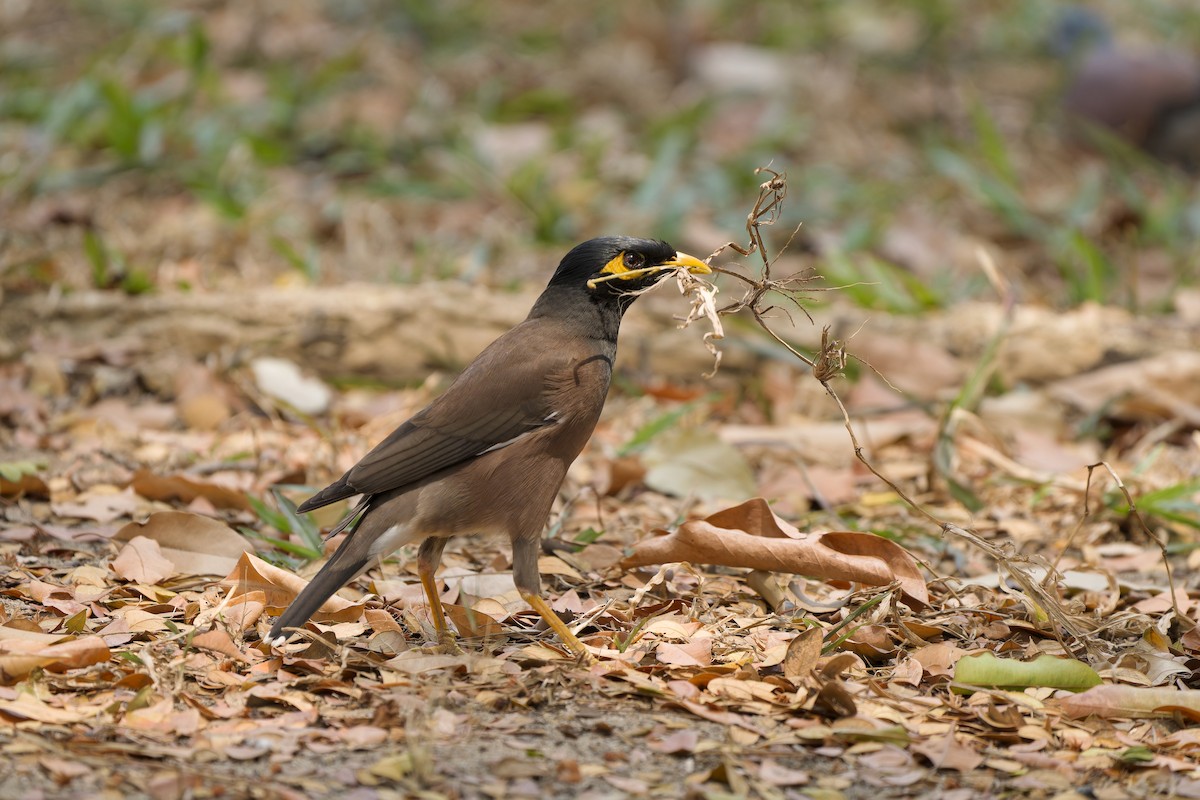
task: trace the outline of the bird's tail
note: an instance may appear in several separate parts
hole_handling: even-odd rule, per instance
[[[268,635],[268,642],[277,645],[286,641],[290,634],[285,632],[289,628],[302,626],[323,603],[343,586],[363,571],[370,564],[370,559],[357,554],[349,555],[346,541],[341,546],[275,622]]]

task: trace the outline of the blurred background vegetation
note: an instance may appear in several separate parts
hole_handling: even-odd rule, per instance
[[[865,306],[910,313],[992,293],[978,267],[981,246],[1019,283],[1022,301],[1066,306],[1089,300],[1152,311],[1168,308],[1173,288],[1197,280],[1200,192],[1194,177],[1113,141],[1085,151],[1066,134],[1058,101],[1067,67],[1050,55],[1047,36],[1062,5],[1037,0],[811,0],[577,3],[476,0],[278,0],[163,3],[156,0],[0,0],[0,290],[12,293],[96,287],[133,292],[215,289],[266,283],[469,281],[500,287],[543,280],[560,253],[579,240],[612,232],[658,236],[700,256],[741,233],[762,164],[788,172],[791,194],[775,245],[804,223],[784,260],[816,271]],[[1191,1],[1112,2],[1094,4],[1122,38],[1200,50],[1200,9]]]

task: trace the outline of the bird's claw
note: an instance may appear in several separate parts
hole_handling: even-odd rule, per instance
[[[443,630],[438,633],[438,643],[432,648],[433,652],[450,655],[462,655],[463,651],[457,642],[455,634],[448,630]]]

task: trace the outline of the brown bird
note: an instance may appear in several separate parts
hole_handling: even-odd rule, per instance
[[[385,438],[341,478],[298,506],[302,513],[359,494],[363,498],[334,532],[351,531],[330,559],[272,626],[267,640],[279,646],[289,637],[287,631],[303,624],[339,588],[401,546],[419,542],[417,569],[441,646],[455,648],[434,579],[445,544],[454,534],[506,533],[512,541],[514,581],[522,597],[576,654],[587,659],[589,653],[541,597],[538,558],[541,534],[567,470],[591,436],[603,408],[610,383],[622,316],[638,294],[678,268],[701,274],[712,271],[705,263],[660,241],[626,237],[604,237],[581,243],[565,256],[526,319],[487,347],[443,394]]]
[[[1161,159],[1192,169],[1200,169],[1200,60],[1190,53],[1159,45],[1140,48],[1118,45],[1106,23],[1090,9],[1069,6],[1061,15],[1051,37],[1051,47],[1055,53],[1074,65],[1062,99],[1064,109],[1072,120],[1085,126],[1081,132],[1087,137],[1089,125],[1105,129]]]

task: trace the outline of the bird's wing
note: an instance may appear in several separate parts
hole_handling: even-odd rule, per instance
[[[480,392],[469,396],[447,398],[446,402],[435,403],[394,432],[361,460],[348,474],[349,481],[359,492],[370,494],[399,488],[461,462],[507,445],[528,433],[555,422],[556,417],[537,395],[514,407],[495,402],[495,393]]]
[[[397,489],[495,449],[505,447],[528,433],[562,421],[561,397],[562,373],[570,368],[571,358],[560,350],[533,352],[519,346],[524,337],[512,335],[515,331],[493,344],[437,399],[390,434],[336,482],[301,505],[300,510],[316,508],[356,494],[374,494]]]

